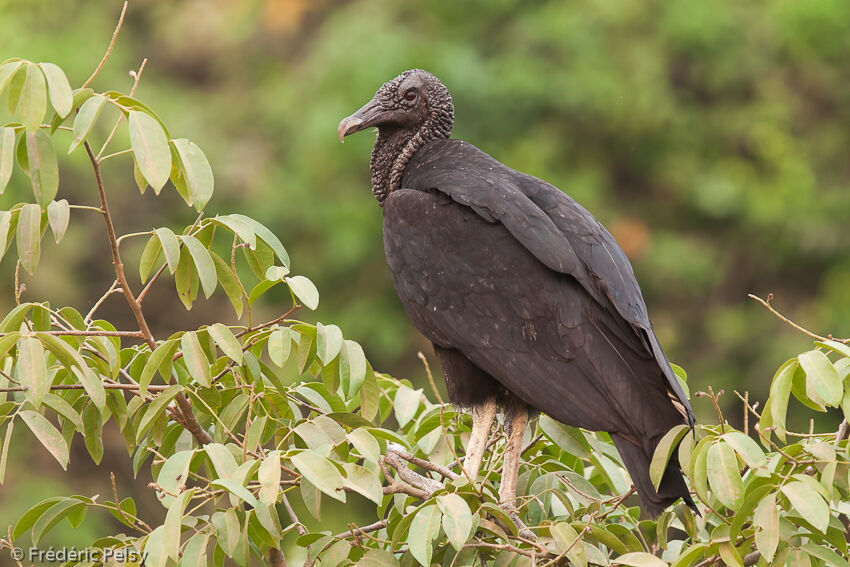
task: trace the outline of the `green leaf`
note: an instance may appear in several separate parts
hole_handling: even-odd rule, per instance
[[[399,567],[399,560],[390,552],[380,549],[373,548],[368,550],[364,555],[357,563],[357,567]]]
[[[205,387],[211,387],[211,373],[210,364],[202,348],[196,332],[192,331],[184,334],[181,339],[181,346],[183,353],[183,357],[190,374],[198,383]]]
[[[398,389],[394,401],[394,411],[400,427],[405,427],[414,417],[420,405],[422,389],[414,390],[402,384]]]
[[[767,458],[762,450],[753,439],[741,432],[736,431],[732,431],[721,436],[722,439],[731,446],[751,469],[758,469],[767,466]]]
[[[15,540],[22,535],[49,509],[58,502],[65,500],[63,497],[52,497],[42,501],[30,508],[24,515],[20,517],[13,530],[12,536]]]
[[[193,303],[197,296],[198,278],[191,256],[187,248],[183,247],[180,252],[180,256],[174,276],[175,284],[178,296],[188,311],[191,310]]]
[[[272,451],[268,453],[258,469],[258,479],[261,485],[257,495],[260,502],[266,505],[273,505],[278,499],[280,492],[281,468],[281,455],[280,451]]]
[[[282,327],[275,330],[270,334],[267,343],[267,347],[270,359],[276,366],[283,367],[291,353],[291,346],[292,342],[290,329],[286,327]]]
[[[178,339],[174,338],[167,341],[157,346],[145,364],[139,379],[140,389],[140,396],[147,396],[147,388],[151,381],[154,374],[163,364],[166,360],[170,360],[177,347]],[[163,377],[166,382],[170,379],[170,375]]]
[[[377,440],[364,428],[356,428],[346,435],[347,439],[362,457],[366,460],[373,463],[377,463],[380,456],[380,446]]]
[[[209,252],[199,240],[193,236],[186,235],[180,237],[191,255],[198,273],[201,285],[204,291],[205,297],[209,298],[216,289],[217,281],[215,265]]]
[[[57,114],[63,118],[69,114],[73,106],[73,94],[68,80],[65,74],[60,67],[52,63],[40,63],[39,66],[43,72],[47,80],[48,90],[51,103]]]
[[[72,367],[73,374],[82,385],[92,401],[99,411],[103,412],[106,406],[106,393],[101,381],[96,373],[86,366],[82,367]]]
[[[0,66],[0,95],[7,88],[12,80],[17,71],[18,71],[23,63],[20,59],[13,61],[9,61],[1,65]]]
[[[26,204],[20,209],[16,239],[18,254],[22,266],[28,273],[33,274],[39,262],[40,257],[41,217],[41,210],[37,204]]]
[[[620,556],[612,560],[612,563],[616,565],[627,565],[633,567],[667,567],[668,563],[653,555],[645,552],[632,552]]]
[[[65,471],[69,461],[69,451],[68,446],[61,434],[45,417],[34,411],[30,410],[23,410],[19,414],[22,419],[40,442],[54,457]],[[42,346],[38,343],[39,348]]]
[[[90,134],[94,124],[100,115],[107,99],[101,95],[93,95],[84,102],[76,116],[72,128],[74,139],[69,147],[68,154],[70,154],[86,140]]]
[[[540,429],[553,443],[571,455],[577,458],[590,458],[590,448],[588,443],[582,432],[576,428],[568,426],[556,421],[545,415],[541,415],[539,422]]]
[[[473,525],[471,512],[465,500],[456,494],[452,493],[437,496],[437,504],[443,514],[442,521],[443,530],[452,546],[459,552],[469,539]]]
[[[793,481],[781,487],[782,494],[785,494],[794,510],[820,532],[825,533],[829,523],[830,514],[828,505],[820,494],[808,485],[800,481]]]
[[[201,211],[212,196],[214,185],[214,179],[212,170],[208,161],[202,150],[194,143],[186,139],[177,139],[171,141],[180,159],[182,172],[186,182],[190,201],[197,211]]]
[[[62,199],[58,201],[51,201],[47,208],[48,221],[55,238],[57,245],[63,238],[68,226],[70,217],[70,205],[66,199]]]
[[[226,355],[238,364],[242,365],[243,357],[242,345],[229,328],[221,323],[217,323],[208,327],[207,330],[212,338],[222,351]]]
[[[291,460],[300,473],[309,481],[320,490],[333,498],[342,502],[346,501],[345,494],[343,490],[344,480],[338,469],[326,458],[312,451],[304,451],[293,456]]]
[[[377,473],[359,465],[352,463],[343,463],[346,474],[344,481],[344,486],[364,496],[379,506],[383,503],[383,491],[381,483]]]
[[[311,280],[303,276],[294,276],[290,277],[286,277],[285,280],[293,294],[309,309],[314,310],[318,307],[319,301],[319,295],[316,287]]]
[[[288,255],[280,240],[266,227],[262,224],[254,219],[244,215],[238,214],[233,214],[229,217],[236,219],[241,220],[250,225],[257,237],[258,237],[268,245],[281,261],[284,266],[290,268],[290,260]]]
[[[50,383],[43,346],[36,337],[26,337],[19,342],[18,365],[18,375],[22,385],[27,386],[26,398],[34,408],[38,408],[49,391]]]
[[[798,360],[806,375],[807,390],[810,385],[816,391],[817,395],[829,405],[835,407],[840,404],[843,393],[843,384],[834,366],[827,356],[821,350],[811,350],[798,356]]]
[[[45,116],[47,103],[47,96],[46,85],[44,75],[39,67],[31,63],[27,63],[26,74],[18,102],[17,109],[22,121],[28,132],[34,132],[39,129]]]
[[[779,541],[779,509],[776,503],[776,493],[768,493],[761,501],[755,509],[753,517],[753,524],[755,532],[755,541],[757,549],[768,563],[773,560]]]
[[[157,120],[145,112],[132,109],[129,113],[129,127],[131,146],[140,170],[151,187],[158,194],[167,181],[171,172],[172,164],[172,157],[165,131]]]
[[[211,516],[211,521],[215,528],[216,532],[217,543],[226,554],[232,557],[235,551],[241,536],[241,530],[238,516],[233,508],[226,509],[228,510],[216,512]]]
[[[58,191],[59,179],[57,158],[50,137],[42,130],[26,133],[26,145],[30,179],[33,192],[36,200],[43,209],[47,207],[55,197]]]
[[[179,556],[179,552],[181,537],[181,529],[184,511],[194,492],[194,489],[189,489],[179,494],[169,508],[163,525],[162,538],[162,551],[167,557],[177,560]]]
[[[346,397],[353,398],[360,389],[366,376],[367,368],[367,362],[361,345],[354,341],[350,340],[345,340],[343,344],[341,360],[347,371],[348,378],[346,385]]]
[[[85,444],[87,449],[95,464],[100,464],[104,450],[102,438],[102,427],[103,425],[100,413],[95,405],[87,405],[83,415],[83,431]]]
[[[419,509],[416,513],[410,525],[406,540],[411,554],[422,566],[429,567],[431,564],[431,559],[433,550],[432,545],[433,540],[437,537],[440,527],[441,513],[437,506],[430,504]]]
[[[140,259],[139,272],[142,283],[146,282],[154,265],[156,264],[161,255],[162,249],[159,238],[156,236],[152,236],[147,242]]]
[[[242,289],[235,273],[229,265],[218,255],[210,250],[210,255],[215,265],[216,273],[217,278],[232,304],[238,318],[240,318],[243,312]]]
[[[212,221],[225,227],[237,235],[243,242],[248,243],[250,249],[255,250],[257,245],[256,240],[256,235],[251,223],[242,218],[238,215],[218,215],[212,219]]]
[[[324,325],[320,322],[316,324],[317,342],[317,355],[324,365],[330,363],[339,353],[342,347],[343,341],[342,331],[337,325]]]
[[[14,128],[8,127],[4,127],[0,129],[0,195],[4,192],[11,177],[14,165],[15,143],[15,132]]]
[[[155,229],[156,238],[158,238],[167,262],[170,274],[175,274],[180,257],[180,243],[173,231],[166,227],[162,227]]]
[[[550,531],[556,545],[556,551],[560,554],[569,549],[566,554],[572,565],[582,567],[586,567],[587,563],[587,559],[584,547],[575,529],[568,522],[560,522],[551,526]]]
[[[732,510],[737,510],[743,495],[743,485],[734,451],[730,445],[724,442],[717,442],[708,449],[707,462],[707,474],[708,480],[718,499],[723,505]]]
[[[660,484],[669,461],[675,449],[681,440],[687,433],[690,429],[687,424],[682,424],[673,428],[664,435],[656,448],[650,464],[649,473],[653,486],[657,491]]]
[[[206,551],[210,535],[209,533],[200,532],[195,535],[186,543],[179,565],[182,567],[208,567],[208,561]]]
[[[784,442],[785,438],[787,408],[790,396],[794,374],[799,366],[797,359],[790,359],[783,364],[776,372],[772,381],[770,391],[770,395],[767,404],[777,436]]]
[[[254,508],[258,508],[258,502],[255,496],[243,486],[234,480],[221,478],[214,480],[209,484],[212,486],[217,486],[223,488],[232,494],[236,496]]]
[[[72,424],[76,430],[82,432],[84,428],[83,420],[79,413],[66,401],[62,398],[52,393],[48,393],[45,397],[43,404],[54,411],[60,416]]]
[[[183,388],[181,385],[172,385],[167,388],[157,395],[153,402],[151,402],[139,423],[136,433],[136,443],[140,442],[153,424],[153,421],[164,411],[166,406],[171,403],[176,396]]]

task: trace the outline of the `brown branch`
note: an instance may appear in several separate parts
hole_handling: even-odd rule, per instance
[[[141,334],[151,351],[155,350],[157,345],[140,306],[133,293],[124,271],[124,267],[120,255],[115,229],[109,209],[99,163],[92,151],[90,144],[86,141],[84,145],[94,171],[101,205],[111,251],[116,278],[124,294],[126,300],[137,322]],[[185,422],[185,427],[201,445],[213,442],[213,438],[199,423],[186,396],[182,392],[177,394],[175,399]],[[172,376],[171,383],[176,383]]]
[[[848,420],[844,419],[841,423],[835,437],[835,441],[834,443],[836,447],[844,440],[848,438],[848,434],[850,434],[850,424],[848,424]]]
[[[107,298],[114,293],[121,291],[117,286],[119,281],[115,280],[108,289],[96,302],[84,318],[84,322],[87,324],[93,319],[94,314]]]
[[[296,524],[296,530],[298,531],[299,535],[303,535],[307,533],[306,529],[301,521],[300,521],[290,503],[285,493],[281,493],[281,499],[285,509],[292,523]]]
[[[770,293],[765,300],[752,294],[748,294],[748,297],[760,303],[770,311],[775,316],[793,328],[801,332],[814,339],[822,341],[832,340],[846,344],[850,343],[850,339],[839,339],[829,336],[825,337],[812,332],[789,319],[780,313],[772,307],[771,302],[774,294]]]
[[[122,112],[116,121],[115,125],[102,146],[96,157],[99,163],[104,160],[103,155],[104,152],[112,140],[124,118],[124,114]],[[140,79],[148,60],[147,58],[144,58],[137,72],[132,70],[130,73],[134,78],[134,83],[128,96],[133,97],[139,84]]]
[[[268,555],[268,562],[271,567],[288,567],[284,557],[282,553],[279,549],[275,548],[270,548]]]
[[[114,390],[139,391],[140,387],[138,384],[105,383],[101,386],[106,390]],[[50,386],[50,390],[81,390],[86,388],[81,384],[58,384]],[[0,392],[23,392],[29,389],[25,386],[19,386],[17,387],[10,387],[0,388]],[[169,387],[164,385],[148,385],[148,391],[158,392],[163,391]]]
[[[388,494],[403,493],[418,499],[425,500],[430,496],[426,491],[396,481],[387,466],[383,458],[379,458],[378,463],[389,485],[383,488],[383,492],[386,496]],[[402,468],[407,468],[402,465]]]
[[[246,334],[267,328],[286,320],[292,313],[301,308],[301,304],[297,304],[282,315],[271,320],[254,327],[249,326],[235,335],[236,338],[240,338]]]
[[[387,520],[381,520],[374,523],[361,527],[355,527],[350,530],[338,534],[333,536],[336,539],[345,539],[356,535],[370,533],[385,528],[387,525]]]
[[[441,465],[419,458],[412,454],[402,450],[396,449],[388,449],[388,451],[397,455],[406,461],[430,471],[435,472],[446,478],[453,480],[460,478],[460,475]]]
[[[109,337],[119,337],[146,338],[141,331],[112,331],[100,330],[96,331],[80,330],[61,330],[59,331],[32,331],[25,334],[29,336],[47,335],[60,336],[86,336]],[[12,333],[0,333],[0,337],[6,336]]]
[[[389,450],[384,458],[385,462],[397,471],[402,480],[412,486],[426,493],[428,497],[435,492],[444,488],[444,485],[435,479],[421,475],[408,468],[398,454],[392,450]]]
[[[129,2],[125,0],[118,22],[114,31],[109,45],[102,59],[90,77],[84,83],[81,88],[87,87],[94,79],[102,69],[111,54],[122,26]]]

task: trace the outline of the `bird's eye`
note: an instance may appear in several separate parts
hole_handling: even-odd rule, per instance
[[[406,92],[404,96],[405,100],[410,101],[415,101],[417,97],[417,93],[415,89],[411,89]]]

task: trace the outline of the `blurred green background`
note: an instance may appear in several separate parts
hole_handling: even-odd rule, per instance
[[[128,71],[150,58],[136,96],[156,110],[176,137],[195,139],[211,159],[217,191],[207,213],[243,212],[269,225],[287,245],[295,272],[314,279],[323,297],[315,318],[340,325],[347,336],[362,343],[375,368],[420,382],[424,374],[415,352],[432,352],[406,319],[393,290],[382,252],[381,211],[370,194],[368,164],[373,136],[355,136],[343,147],[336,140],[336,123],[366,101],[382,83],[406,68],[422,67],[438,75],[453,93],[456,109],[455,136],[467,140],[512,167],[548,180],[578,199],[608,227],[631,257],[659,337],[671,359],[688,369],[692,389],[725,389],[724,406],[735,424],[743,415],[731,389],[751,391],[751,399],[764,400],[775,367],[811,344],[746,297],[774,292],[776,308],[818,333],[850,336],[850,4],[844,0],[580,1],[439,0],[428,2],[285,0],[132,1],[115,52],[93,86],[102,90],[131,88]],[[76,88],[89,76],[108,43],[122,3],[61,0],[0,0],[0,60],[13,56],[60,64]],[[74,305],[84,312],[113,280],[99,219],[76,214],[61,250],[48,243],[36,278],[25,277],[27,299]],[[112,206],[120,232],[190,224],[195,216],[171,190],[164,198],[138,197],[128,164],[117,159],[106,170]],[[65,491],[56,465],[21,434],[5,486],[0,487],[0,526],[38,499]],[[223,294],[185,311],[169,284],[162,283],[146,302],[157,337],[177,328],[234,318]],[[102,469],[92,467],[81,446],[72,460],[74,492],[106,494],[108,469],[130,480],[118,435]],[[61,161],[60,196],[79,203],[94,203],[91,173],[80,151]],[[0,308],[13,305],[11,261],[0,263]],[[17,171],[0,207],[7,208],[27,194],[28,180]],[[102,315],[130,329],[133,321],[118,297],[107,303]],[[279,314],[289,299],[271,292],[255,317]],[[695,399],[697,415],[712,419],[710,402]],[[141,250],[131,245],[125,252],[131,267]]]

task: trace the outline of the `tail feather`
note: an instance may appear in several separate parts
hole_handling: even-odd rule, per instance
[[[611,437],[619,452],[637,490],[643,509],[654,518],[658,516],[668,507],[680,498],[693,510],[699,513],[690,495],[689,490],[677,462],[673,459],[669,462],[657,491],[650,480],[649,471],[652,455],[647,453],[643,448],[612,432]]]

